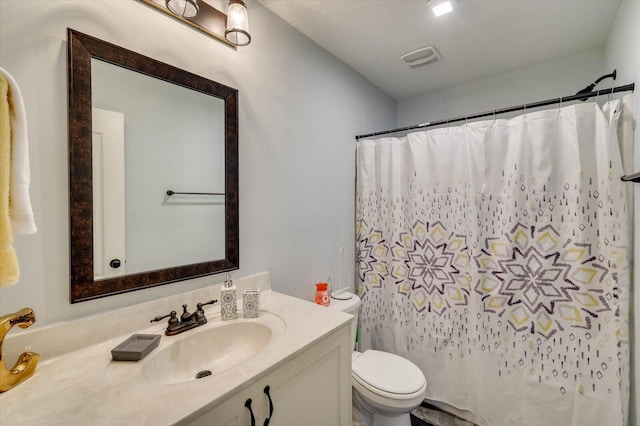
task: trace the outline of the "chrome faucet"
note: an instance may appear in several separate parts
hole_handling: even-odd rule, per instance
[[[203,306],[207,305],[211,305],[217,302],[217,300],[212,300],[202,303],[197,303],[197,308],[195,312],[191,313],[187,311],[187,304],[182,304],[183,312],[178,320],[177,311],[171,311],[169,314],[155,317],[149,322],[158,322],[165,318],[169,317],[168,325],[165,331],[165,335],[170,336],[176,335],[196,327],[203,325],[207,323],[207,319],[204,311]]]

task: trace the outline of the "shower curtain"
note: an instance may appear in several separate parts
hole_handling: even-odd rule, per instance
[[[497,119],[373,140],[360,140],[357,145],[356,223],[358,291],[363,300],[359,327],[360,351],[372,348],[403,355],[421,368],[427,380],[427,398],[472,412],[477,424],[558,426],[617,425],[626,424],[628,399],[628,313],[630,228],[625,198],[625,184],[620,181],[623,170],[616,131],[622,103],[617,99],[601,107],[594,102],[529,113],[510,119]]]

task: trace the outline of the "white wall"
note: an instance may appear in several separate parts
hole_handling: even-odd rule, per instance
[[[640,2],[633,0],[625,0],[621,4],[605,48],[605,61],[607,68],[616,68],[618,73],[617,84],[633,83],[640,84]],[[640,394],[639,390],[640,380],[640,292],[637,287],[640,282],[637,265],[640,265],[640,232],[640,185],[635,185],[634,228],[634,277],[632,297],[632,309],[633,327],[631,331],[633,340],[632,349],[633,360],[632,367],[632,394],[630,404],[631,425],[640,425]],[[637,93],[635,97],[635,136],[634,163],[636,172],[640,167],[640,105],[637,101]]]
[[[564,96],[572,95],[611,70],[605,70],[603,49],[597,49],[557,59],[512,72],[504,73],[491,77],[462,84],[398,101],[397,118],[398,127],[408,126],[431,121],[461,116]],[[608,87],[610,80],[606,80],[599,88]]]
[[[346,267],[353,271],[354,221],[354,136],[374,128],[395,126],[395,102],[369,84],[360,76],[256,2],[249,1],[252,44],[235,50],[137,1],[44,1],[0,0],[0,65],[12,74],[21,87],[28,117],[32,174],[31,195],[39,231],[31,236],[17,236],[15,243],[21,267],[21,280],[16,286],[0,289],[0,312],[4,314],[28,305],[36,310],[39,325],[105,311],[222,281],[221,275],[119,295],[73,305],[69,304],[67,113],[66,31],[69,27],[239,89],[240,129],[240,268],[236,275],[244,276],[265,270],[271,271],[274,289],[311,300],[315,282],[326,279],[338,262],[338,247],[345,246]]]

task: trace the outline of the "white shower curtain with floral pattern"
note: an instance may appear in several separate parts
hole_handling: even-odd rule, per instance
[[[362,140],[357,144],[357,234],[358,290],[363,300],[359,333],[361,351],[372,348],[400,354],[419,366],[427,379],[427,397],[472,412],[478,424],[562,426],[617,425],[626,424],[628,393],[628,306],[630,243],[625,195],[621,157],[616,132],[621,101],[610,101],[602,107],[593,102],[524,114],[511,119],[494,119],[447,128],[411,133],[405,137]]]

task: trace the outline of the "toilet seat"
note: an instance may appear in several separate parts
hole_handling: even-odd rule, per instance
[[[415,364],[397,355],[385,352],[373,350],[368,350],[358,356],[353,358],[352,363],[353,380],[366,389],[379,396],[396,400],[406,400],[418,398],[425,392],[426,384],[423,373]]]

